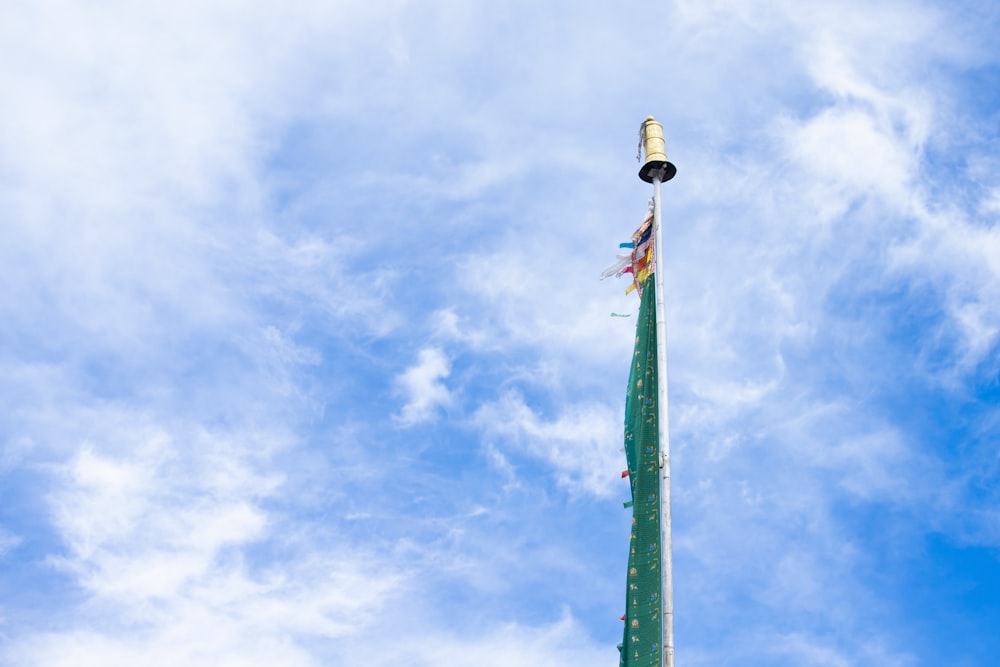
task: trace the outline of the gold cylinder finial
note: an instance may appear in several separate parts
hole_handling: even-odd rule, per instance
[[[666,159],[665,145],[662,125],[651,116],[647,116],[640,129],[640,137],[645,155],[645,161],[639,172],[640,179],[652,184],[655,176],[659,175],[661,181],[667,181],[673,178],[676,173],[676,167]]]

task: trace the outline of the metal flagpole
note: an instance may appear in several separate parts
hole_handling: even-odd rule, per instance
[[[664,245],[662,240],[661,183],[672,179],[676,173],[676,167],[666,159],[662,126],[650,115],[642,124],[641,139],[647,158],[639,173],[641,179],[652,183],[654,192],[653,222],[655,258],[654,282],[656,291],[655,310],[657,349],[658,425],[661,478],[660,483],[661,572],[662,580],[662,666],[674,667],[671,490],[667,358],[664,276]]]

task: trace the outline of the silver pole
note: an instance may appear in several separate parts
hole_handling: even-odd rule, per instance
[[[654,227],[655,265],[654,277],[656,294],[655,310],[657,345],[658,423],[661,478],[660,484],[662,603],[662,650],[664,667],[674,667],[672,556],[671,492],[667,354],[664,277],[665,271],[661,208],[661,171],[653,175],[654,201],[653,221]]]

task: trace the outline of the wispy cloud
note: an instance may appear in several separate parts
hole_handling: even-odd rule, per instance
[[[622,506],[621,413],[634,321],[609,314],[634,310],[634,298],[597,276],[642,217],[650,192],[635,176],[635,130],[648,112],[664,121],[678,177],[664,187],[675,504],[678,654],[686,664],[861,665],[993,664],[997,607],[990,594],[996,562],[996,354],[1000,332],[997,211],[995,11],[984,5],[888,0],[868,4],[709,1],[650,7],[529,3],[219,3],[86,7],[60,2],[7,3],[0,15],[0,197],[0,401],[0,560],[0,663],[15,665],[237,664],[596,665],[615,661],[627,532]]]
[[[604,406],[569,405],[554,419],[548,420],[535,413],[517,392],[509,392],[496,401],[486,404],[478,409],[473,419],[489,439],[497,438],[543,461],[555,470],[557,481],[571,493],[587,492],[602,496],[610,496],[618,479],[614,472],[621,462],[617,444],[619,424],[614,410]]]
[[[437,348],[425,348],[419,351],[417,364],[404,371],[397,379],[397,383],[404,395],[406,402],[397,418],[402,425],[408,426],[432,419],[438,408],[446,407],[452,403],[452,397],[447,387],[441,381],[450,375],[450,364],[443,352]]]

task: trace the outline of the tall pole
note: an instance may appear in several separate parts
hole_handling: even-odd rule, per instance
[[[660,487],[661,541],[663,608],[663,667],[674,667],[672,556],[671,480],[668,395],[667,348],[663,269],[665,265],[663,261],[664,251],[662,239],[661,194],[661,178],[657,174],[653,179],[654,195],[654,239],[656,268],[654,275],[656,293],[655,308],[657,347],[658,424],[661,480]]]
[[[651,115],[644,122],[641,131],[641,139],[646,155],[646,160],[639,174],[643,181],[652,182],[654,194],[653,224],[655,259],[654,281],[656,294],[655,312],[657,347],[658,430],[660,462],[660,510],[662,598],[662,667],[674,667],[673,596],[672,571],[672,531],[670,453],[668,396],[667,349],[664,278],[665,270],[661,204],[661,182],[672,179],[676,172],[675,166],[666,160],[662,127]]]

